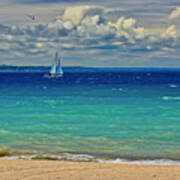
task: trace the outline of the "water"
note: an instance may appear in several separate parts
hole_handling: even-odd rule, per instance
[[[180,115],[179,111],[180,103],[180,70],[144,70],[128,70],[79,72],[65,72],[63,78],[59,79],[50,79],[44,78],[42,72],[19,72],[0,72],[0,147],[8,147],[23,150],[33,150],[57,155],[61,153],[85,154],[118,158],[139,159],[161,159],[165,158],[175,160],[180,160]]]

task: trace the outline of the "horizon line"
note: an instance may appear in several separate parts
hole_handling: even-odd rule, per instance
[[[139,66],[135,67],[130,67],[126,66],[122,67],[100,67],[96,66],[98,67],[86,66],[75,66],[71,65],[73,66],[63,66],[63,68],[84,68],[99,69],[127,69],[127,68],[131,69],[135,68],[142,69],[180,69],[180,67],[146,67],[148,66],[144,67]],[[14,68],[12,67],[27,68],[48,68],[52,66],[48,65],[50,66],[46,65],[45,66],[43,65],[11,65],[1,64],[0,67],[7,67]]]

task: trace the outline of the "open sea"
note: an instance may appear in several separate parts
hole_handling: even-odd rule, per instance
[[[43,77],[44,73],[42,69],[40,71],[28,72],[26,67],[26,70],[17,71],[0,71],[0,151],[5,148],[16,149],[22,151],[28,151],[60,157],[64,155],[82,160],[99,160],[119,162],[150,162],[180,164],[180,69],[143,69],[139,68],[101,69],[92,69],[68,70],[64,69],[64,77],[57,79],[49,79]]]

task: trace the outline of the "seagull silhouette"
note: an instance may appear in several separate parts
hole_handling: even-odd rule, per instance
[[[25,15],[28,17],[32,20],[35,20],[35,16],[33,15]]]

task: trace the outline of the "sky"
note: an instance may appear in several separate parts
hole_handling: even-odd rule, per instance
[[[56,50],[63,59],[62,64],[66,66],[106,67],[180,67],[180,0],[86,0],[0,0],[0,65],[4,64],[8,65],[25,66],[49,66],[52,62]],[[36,19],[32,20],[26,15],[35,15]]]

